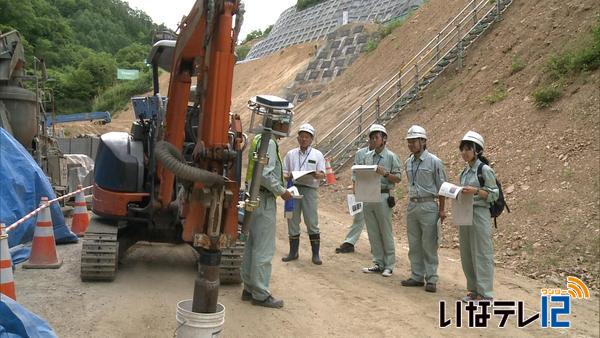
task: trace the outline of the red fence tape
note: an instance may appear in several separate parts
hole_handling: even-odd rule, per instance
[[[45,208],[50,206],[53,203],[62,199],[64,199],[74,195],[81,191],[83,191],[91,188],[94,186],[87,186],[62,196],[49,201],[45,204],[39,207],[23,217],[10,225],[6,229],[7,232],[12,230],[22,223],[34,216],[39,212]]]

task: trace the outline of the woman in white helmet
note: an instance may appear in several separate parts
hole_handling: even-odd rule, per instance
[[[468,163],[460,175],[460,183],[463,187],[462,194],[473,195],[473,225],[461,225],[459,231],[461,261],[464,273],[467,280],[468,295],[463,298],[463,302],[486,300],[493,300],[494,256],[492,238],[492,224],[489,208],[491,203],[497,200],[499,196],[499,190],[496,183],[496,176],[487,159],[483,156],[484,146],[484,140],[481,135],[473,131],[468,131],[461,140],[459,147],[462,159]],[[482,187],[479,182],[478,171],[479,167],[484,183]]]

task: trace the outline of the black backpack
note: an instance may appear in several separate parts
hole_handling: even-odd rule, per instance
[[[496,229],[497,227],[496,218],[501,215],[505,207],[510,214],[510,210],[504,198],[504,197],[500,181],[497,178],[496,181],[499,191],[499,197],[496,201],[491,204],[489,209],[491,215],[494,219],[494,225]],[[477,169],[477,177],[479,181],[480,186],[484,188],[484,179],[482,173],[482,168],[485,164],[481,162]]]

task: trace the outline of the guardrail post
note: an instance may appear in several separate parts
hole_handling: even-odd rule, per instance
[[[473,23],[474,25],[477,24],[477,4],[474,2],[470,3],[472,4],[473,20]]]
[[[436,64],[438,60],[439,62],[440,56],[440,48],[439,50],[440,44],[440,37],[441,33],[440,31],[437,35],[436,50]]]
[[[402,71],[403,67],[401,67],[399,72],[398,73],[397,90],[397,98],[400,98],[402,94],[401,79],[402,75]]]
[[[456,32],[457,39],[457,46],[456,44],[457,52],[457,58],[459,62],[458,63],[459,68],[462,68],[463,66],[463,42],[460,35],[460,28],[458,24],[457,23],[456,27],[457,34]]]
[[[418,85],[419,79],[419,72],[418,63],[415,63],[415,67],[414,65],[415,70],[414,83],[416,85]]]
[[[362,132],[362,122],[363,112],[363,108],[362,104],[359,108],[359,116],[358,121],[357,134],[361,134]]]
[[[376,108],[376,120],[379,124],[380,120],[380,96],[377,96],[376,101],[376,105],[375,110]]]
[[[496,0],[496,16],[495,20],[498,21],[500,20],[500,2],[503,0]]]

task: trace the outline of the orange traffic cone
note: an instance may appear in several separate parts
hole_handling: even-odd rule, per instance
[[[81,238],[85,233],[89,225],[89,216],[87,211],[87,207],[83,190],[77,193],[75,199],[75,208],[73,218],[72,216],[71,231]],[[80,184],[76,189],[81,189],[82,187]]]
[[[326,159],[325,165],[326,169],[326,183],[329,184],[334,184],[336,183],[336,179],[332,168],[329,159]]]
[[[58,268],[62,265],[62,260],[59,259],[55,244],[51,214],[49,207],[48,207],[41,210],[38,216],[32,244],[31,254],[28,262],[23,265],[23,268],[29,269]],[[42,197],[40,204],[40,206],[48,203],[48,197]]]
[[[8,236],[4,230],[4,224],[0,225],[2,229],[0,233],[0,293],[6,295],[16,301],[16,292],[12,268],[12,261],[8,245]]]

